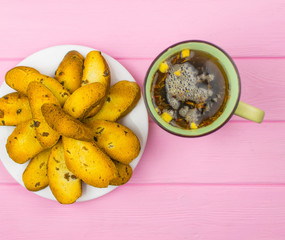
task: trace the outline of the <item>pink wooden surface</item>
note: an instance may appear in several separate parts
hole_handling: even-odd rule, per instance
[[[77,44],[97,48],[114,57],[126,67],[142,87],[147,68],[158,53],[168,46],[176,42],[188,39],[203,39],[219,45],[232,55],[239,69],[242,80],[242,100],[265,110],[266,114],[265,121],[260,125],[235,117],[219,131],[209,136],[196,139],[187,139],[173,136],[163,131],[150,120],[149,138],[144,154],[129,183],[98,199],[66,206],[39,197],[21,187],[7,172],[0,162],[0,239],[176,239],[185,239],[238,240],[242,239],[261,240],[285,240],[285,113],[284,109],[285,93],[285,2],[281,0],[262,0],[174,1],[170,0],[158,1],[150,0],[132,1],[128,0],[80,1],[12,1],[0,2],[0,84],[4,79],[5,73],[28,55],[43,48],[64,44]]]

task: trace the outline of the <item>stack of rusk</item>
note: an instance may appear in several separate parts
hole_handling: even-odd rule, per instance
[[[140,143],[136,135],[128,128],[116,122],[134,108],[140,98],[140,88],[135,82],[121,81],[110,87],[111,77],[109,66],[99,51],[90,51],[85,58],[78,51],[69,51],[59,65],[54,78],[42,74],[33,68],[22,66],[16,67],[7,72],[5,79],[6,83],[17,91],[0,98],[0,125],[17,126],[7,140],[6,149],[11,159],[20,164],[30,161],[22,176],[23,181],[27,189],[31,191],[38,191],[48,186],[57,200],[63,204],[69,204],[75,202],[82,194],[82,181],[94,187],[104,188],[110,185],[121,185],[127,182],[132,176],[132,169],[129,164],[137,157],[140,151]]]

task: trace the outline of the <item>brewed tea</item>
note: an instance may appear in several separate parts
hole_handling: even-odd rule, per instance
[[[209,125],[217,119],[222,114],[229,96],[229,86],[227,76],[223,68],[217,59],[209,54],[201,51],[186,49],[173,55],[160,64],[159,69],[154,73],[151,91],[153,104],[157,112],[165,121],[174,126],[184,129],[194,129]]]

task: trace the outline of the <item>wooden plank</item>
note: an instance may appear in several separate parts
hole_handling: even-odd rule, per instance
[[[64,206],[54,201],[43,199],[26,191],[22,187],[15,185],[0,185],[0,191],[3,193],[0,200],[0,220],[1,224],[0,233],[1,239],[87,239],[124,239],[155,239],[159,240],[188,239],[238,240],[242,239],[261,240],[285,240],[285,204],[285,191],[284,186],[274,186],[270,187],[262,186],[243,186],[229,187],[225,186],[201,187],[182,185],[130,185],[122,187],[107,195],[96,200]]]
[[[20,1],[1,1],[1,16],[2,20],[0,26],[1,38],[0,53],[2,58],[24,57],[40,49],[51,46],[65,44],[76,44],[90,46],[97,48],[116,57],[133,57],[137,58],[146,57],[154,57],[165,48],[177,42],[192,39],[200,39],[212,42],[222,47],[233,56],[285,56],[285,30],[284,26],[285,22],[284,14],[285,4],[284,0],[255,0],[251,1],[243,0],[236,2],[221,0],[213,1],[192,1],[182,0],[178,2],[169,0],[154,4],[152,0],[128,1],[116,1],[112,0],[91,2],[87,0],[75,1],[49,1],[43,4],[36,0]]]
[[[149,136],[145,152],[136,170],[131,182],[138,183],[163,183],[167,182],[188,183],[284,183],[285,179],[285,160],[284,162],[285,151],[284,147],[285,141],[285,123],[264,123],[260,125],[252,123],[238,122],[231,121],[218,131],[208,136],[193,139],[177,137],[166,132],[154,124],[150,124]]]
[[[241,73],[243,84],[242,100],[260,107],[262,102],[262,107],[266,112],[266,118],[269,122],[261,125],[249,123],[248,124],[235,122],[239,118],[234,118],[226,127],[213,135],[198,139],[182,139],[169,135],[153,124],[151,124],[149,142],[141,163],[136,171],[132,180],[134,183],[153,182],[226,182],[284,182],[284,174],[282,170],[284,166],[282,159],[284,155],[283,147],[284,143],[284,135],[282,131],[284,128],[284,122],[270,122],[281,119],[284,120],[283,101],[284,103],[284,80],[283,82],[285,60],[281,59],[235,59]],[[142,87],[145,72],[151,62],[150,60],[118,59],[134,76]],[[177,165],[174,173],[169,167],[167,171],[160,171],[165,164],[164,158],[168,158],[169,152],[173,159],[179,159],[182,170]],[[20,60],[8,61],[1,61],[0,78],[3,81],[6,71],[17,64]],[[183,152],[183,148],[188,149],[187,143],[193,145],[195,149],[201,149],[202,153],[197,151],[190,155],[197,160],[188,162],[188,153]],[[13,180],[0,164],[0,182],[13,182]],[[175,149],[162,152],[164,144],[169,147],[172,141],[179,142]],[[220,144],[221,139],[227,139],[226,145],[228,150],[223,150]],[[160,143],[155,149],[150,146]],[[172,164],[170,158],[166,164]],[[203,150],[206,144],[207,152]],[[235,146],[241,146],[237,150]],[[250,91],[253,87],[255,92]],[[260,153],[256,149],[262,150]],[[161,137],[164,141],[160,142]],[[146,160],[146,164],[142,163]],[[189,168],[191,171],[189,175]]]
[[[249,104],[251,104],[262,109],[266,112],[265,120],[272,121],[285,120],[285,113],[283,104],[285,101],[285,83],[284,79],[285,73],[285,59],[250,59],[238,58],[234,60],[240,72],[242,84],[242,89],[241,100]],[[133,76],[142,88],[146,72],[152,61],[152,59],[118,59],[119,62],[124,65]],[[0,83],[4,81],[5,73],[20,62],[20,59],[16,59],[11,61],[0,61],[1,66],[0,73]],[[238,117],[232,119],[240,121],[244,119]]]
[[[218,131],[208,136],[197,138],[183,138],[172,135],[166,132],[153,123],[150,124],[149,135],[145,151],[136,169],[130,182],[138,184],[147,183],[174,183],[209,184],[245,184],[264,183],[269,184],[274,183],[285,184],[285,163],[284,159],[285,153],[285,122],[272,123],[268,122],[261,124],[229,121],[227,125],[222,128]],[[0,163],[0,183],[14,183],[4,167]]]
[[[284,79],[285,73],[285,59],[260,59],[234,58],[234,61],[239,71],[241,79],[241,100],[265,111],[265,120],[285,120],[285,113],[283,104],[285,100],[285,83]],[[147,70],[151,64],[152,60],[118,59],[130,72],[142,87]],[[237,117],[232,118],[239,121],[244,119]]]

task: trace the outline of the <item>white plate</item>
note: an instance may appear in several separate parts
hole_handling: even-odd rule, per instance
[[[43,74],[53,77],[58,66],[65,55],[68,51],[75,50],[79,52],[85,57],[87,53],[93,50],[92,48],[76,45],[61,45],[44,49],[33,54],[26,58],[17,65],[20,66],[27,66],[35,68]],[[140,141],[141,145],[141,150],[139,156],[130,163],[133,170],[135,169],[143,153],[146,144],[148,133],[148,117],[146,108],[142,96],[136,107],[126,116],[119,122],[128,127],[136,134]],[[22,179],[22,174],[28,164],[28,162],[24,164],[17,164],[9,157],[5,146],[9,135],[11,134],[15,127],[0,126],[0,158],[7,170],[17,182],[24,186]],[[129,72],[116,60],[106,54],[102,53],[110,68],[111,74],[111,85],[121,80],[135,81]],[[82,196],[76,201],[85,201],[97,198],[108,193],[116,188],[115,186],[110,186],[107,188],[96,188],[84,183],[82,185]],[[33,193],[45,198],[55,200],[55,199],[49,187]],[[0,97],[15,91],[4,82],[2,83],[0,90]]]

